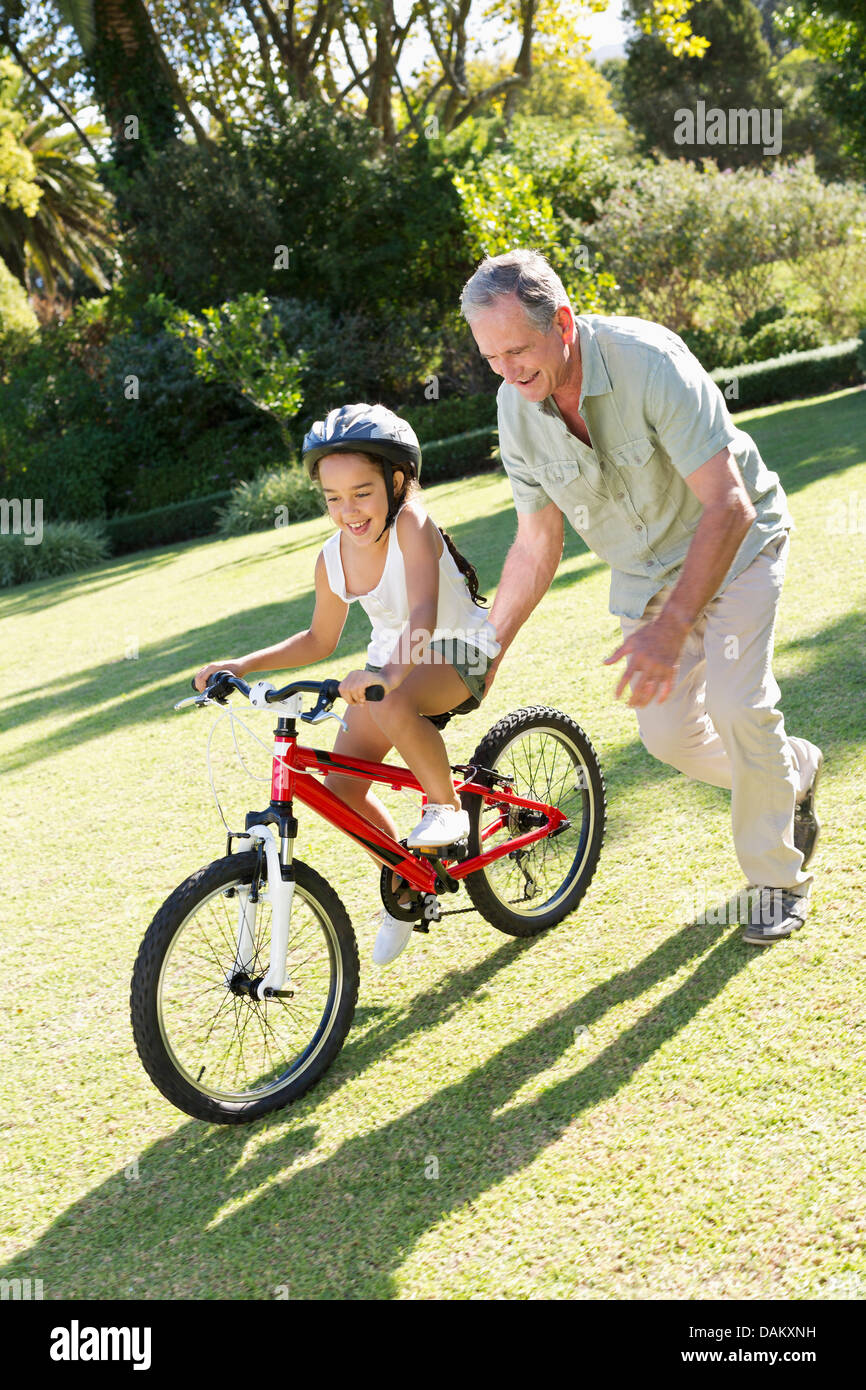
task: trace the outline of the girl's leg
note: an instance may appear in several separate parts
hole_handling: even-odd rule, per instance
[[[333,750],[335,754],[378,762],[383,761],[393,745],[386,734],[374,721],[371,715],[373,705],[358,704],[347,706],[345,713],[346,730],[340,730],[335,741]],[[370,789],[371,783],[357,778],[331,773],[325,778],[324,785],[354,810],[363,815],[374,825],[395,839],[399,839],[399,832],[386,808]]]
[[[348,728],[340,731],[335,741],[333,750],[335,754],[380,762],[384,760],[392,746],[387,736],[379,729],[370,716],[371,705],[354,705],[346,707],[345,718]],[[345,803],[395,840],[399,840],[400,833],[385,806],[370,790],[371,784],[360,779],[332,773],[326,776],[323,784]],[[397,875],[392,875],[392,887],[396,890],[399,879]],[[370,857],[378,871],[382,867],[371,853]]]
[[[460,810],[462,806],[455,795],[446,747],[439,731],[423,715],[445,713],[466,700],[471,693],[453,666],[445,664],[418,665],[405,680],[381,702],[355,707],[370,711],[373,720],[381,732],[398,751],[420,782],[430,802]]]

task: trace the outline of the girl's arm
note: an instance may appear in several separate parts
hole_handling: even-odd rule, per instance
[[[398,686],[422,659],[436,626],[439,588],[439,538],[435,527],[423,511],[410,503],[402,509],[395,523],[396,535],[403,556],[409,605],[409,618],[399,640],[378,679],[390,690]]]
[[[254,671],[287,669],[311,665],[331,655],[336,648],[347,617],[348,605],[335,594],[328,583],[324,557],[320,551],[315,568],[315,608],[310,627],[273,646],[253,652],[242,658],[210,663],[199,670],[195,677],[196,688],[203,691],[209,676],[218,670],[227,670],[240,677]]]

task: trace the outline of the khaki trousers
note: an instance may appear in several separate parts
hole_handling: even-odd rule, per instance
[[[801,870],[802,858],[793,841],[794,807],[805,793],[815,769],[817,750],[809,741],[787,736],[782,713],[775,707],[781,695],[771,669],[775,617],[791,541],[787,532],[775,538],[725,590],[707,605],[687,638],[681,655],[676,682],[667,700],[636,709],[641,740],[652,755],[689,777],[731,790],[733,840],[739,862],[748,883],[808,895],[813,877]],[[626,638],[657,616],[672,589],[667,586],[652,599],[639,620],[619,619]]]

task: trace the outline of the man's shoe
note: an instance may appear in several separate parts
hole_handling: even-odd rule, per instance
[[[408,848],[436,848],[452,844],[467,837],[469,833],[469,818],[467,812],[461,809],[457,811],[449,805],[430,803],[426,806],[421,822],[408,834],[406,842]]]
[[[412,936],[414,924],[410,921],[406,922],[396,919],[383,907],[380,914],[380,925],[374,945],[372,955],[373,962],[378,965],[388,964],[400,954],[408,944]]]
[[[814,807],[816,790],[823,766],[823,754],[819,751],[817,765],[804,799],[796,806],[794,818],[794,842],[796,847],[804,855],[801,868],[804,869],[812,857],[820,834],[821,824],[816,815]]]
[[[744,943],[760,945],[769,944],[786,937],[802,926],[808,911],[808,898],[780,889],[768,887],[754,887],[751,891],[751,920],[742,936]]]

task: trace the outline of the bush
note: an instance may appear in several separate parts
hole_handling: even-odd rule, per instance
[[[133,268],[125,287],[130,300],[143,302],[149,293],[164,292],[183,308],[194,312],[250,292],[322,302],[336,313],[355,311],[378,314],[387,306],[432,304],[445,299],[471,270],[464,245],[459,202],[446,169],[437,165],[426,139],[394,149],[381,147],[375,128],[355,114],[337,112],[325,103],[291,103],[278,129],[230,130],[210,149],[183,143],[164,151],[124,190],[130,225],[123,249],[125,263]]]
[[[468,472],[485,467],[494,456],[498,437],[495,425],[472,430],[429,444],[422,452],[422,482],[465,476]]]
[[[690,328],[681,330],[679,335],[707,371],[711,372],[716,368],[744,362],[748,359],[748,341],[741,333],[729,333],[701,328]]]
[[[818,320],[808,315],[791,313],[766,323],[754,333],[748,344],[749,352],[746,361],[758,362],[775,358],[787,353],[807,351],[820,347],[826,341],[826,334]]]
[[[436,306],[412,307],[376,314],[355,310],[338,313],[321,304],[310,301],[273,299],[287,351],[303,356],[299,383],[305,407],[293,427],[299,437],[314,419],[323,417],[332,407],[355,401],[381,401],[396,409],[401,401],[423,399],[424,386],[438,369],[444,325],[436,321]]]
[[[863,368],[858,361],[859,339],[851,339],[838,344],[828,345],[809,352],[790,353],[771,360],[719,369],[710,374],[723,391],[733,378],[737,383],[736,407],[740,409],[826,392],[860,383],[863,379]]]
[[[321,491],[300,465],[292,464],[261,475],[236,487],[218,516],[218,534],[224,538],[287,524],[321,514],[324,509]]]
[[[426,448],[435,443],[472,430],[495,427],[497,420],[497,406],[495,393],[490,393],[461,397],[454,396],[444,397],[424,405],[403,407],[398,412],[412,427],[418,436],[424,456]]]
[[[862,262],[865,196],[857,184],[824,185],[817,176],[811,159],[774,167],[770,174],[748,169],[718,171],[708,160],[702,170],[683,161],[661,160],[633,171],[625,170],[597,223],[583,228],[588,241],[596,248],[602,265],[613,272],[622,289],[627,311],[661,321],[680,333],[695,330],[704,285],[718,287],[716,328],[729,334],[773,301],[774,266],[779,261],[793,262],[826,299],[838,299],[837,289],[829,282],[827,266],[832,261],[857,269]]]
[[[214,533],[217,529],[219,508],[232,497],[231,489],[136,514],[111,518],[103,525],[113,553],[118,554],[155,547]]]
[[[613,276],[594,264],[581,240],[582,224],[567,215],[555,217],[550,196],[542,187],[534,171],[522,168],[513,154],[506,152],[487,156],[470,171],[454,174],[454,185],[461,199],[463,216],[467,231],[466,241],[474,265],[485,256],[496,256],[519,246],[530,247],[544,254],[559,274],[572,301],[583,314],[612,312],[617,303],[616,286]]]
[[[9,587],[31,581],[53,577],[93,567],[105,561],[109,555],[109,543],[103,527],[96,523],[62,522],[44,523],[40,544],[26,544],[22,535],[0,535],[0,587]]]
[[[25,290],[0,257],[0,357],[5,358],[12,355],[37,333],[38,321],[30,305]]]

